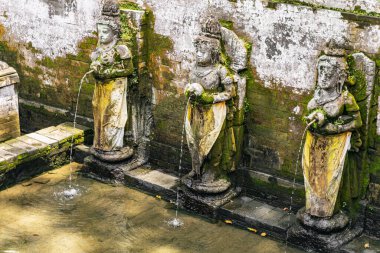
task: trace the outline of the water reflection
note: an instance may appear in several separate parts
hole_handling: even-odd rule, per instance
[[[175,214],[175,206],[142,193],[122,186],[115,186],[103,184],[86,178],[74,177],[70,189],[68,179],[71,169],[76,170],[81,167],[75,163],[43,175],[37,178],[0,192],[0,252],[68,252],[72,253],[81,252],[131,252],[135,253],[142,252],[188,253],[197,252],[253,252],[270,253],[285,252],[284,244],[220,223],[213,224],[199,218],[181,213],[181,221],[185,224],[178,230],[166,224]],[[295,249],[290,249],[286,252],[302,252]]]

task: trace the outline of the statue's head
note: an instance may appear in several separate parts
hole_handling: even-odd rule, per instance
[[[195,39],[194,44],[196,51],[196,60],[198,65],[209,65],[214,64],[219,62],[220,55],[221,49],[220,39],[221,35],[221,28],[219,23],[214,16],[209,16],[204,20],[202,22],[202,27],[201,25],[202,34]]]
[[[120,29],[119,25],[115,22],[111,20],[104,19],[100,21],[102,22],[98,22],[97,27],[97,29],[99,41],[100,44],[108,44],[118,39],[118,34],[119,36]]]
[[[318,63],[317,67],[318,75],[318,80],[317,87],[321,89],[329,90],[335,88],[338,93],[342,93],[343,85],[347,78],[347,64],[344,58],[340,57],[328,56],[325,55],[320,57]]]
[[[214,64],[219,62],[221,46],[219,41],[215,39],[206,37],[205,36],[201,36],[196,39],[194,43],[196,51],[196,61],[198,65],[203,65],[201,66]]]
[[[117,40],[120,33],[120,28],[119,15],[120,13],[119,8],[119,4],[114,0],[107,0],[104,4],[102,10],[102,18],[98,21],[97,26],[98,35],[100,44],[108,44],[112,42],[113,41]]]

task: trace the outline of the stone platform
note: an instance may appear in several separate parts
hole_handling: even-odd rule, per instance
[[[59,125],[46,128],[33,133],[28,134],[0,143],[0,190],[13,184],[41,173],[48,170],[61,166],[69,161],[69,153],[72,141],[74,145],[83,143],[86,133],[89,129],[78,124],[74,130],[72,123],[64,123]]]

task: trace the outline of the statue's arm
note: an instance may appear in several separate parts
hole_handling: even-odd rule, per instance
[[[351,120],[349,122],[342,124],[337,124],[329,123],[325,125],[322,129],[322,131],[328,134],[334,134],[351,131],[351,132],[361,127],[363,123],[362,122],[361,114],[360,113],[360,109],[353,95],[348,92],[346,93],[348,94],[344,94],[345,98],[345,111],[347,116],[350,116]]]
[[[213,103],[216,103],[229,100],[237,95],[236,94],[234,83],[231,75],[229,75],[228,70],[223,66],[221,66],[219,72],[220,81],[223,87],[224,87],[224,91],[222,92],[214,93],[212,94],[213,98]]]
[[[347,123],[340,126],[339,125],[339,130],[340,132],[353,131],[361,127],[363,123],[362,124],[361,112],[360,114],[360,109],[353,95],[348,92],[347,92],[345,100],[345,111],[348,113],[346,114],[352,118],[352,120],[351,121]]]
[[[100,75],[106,78],[110,78],[125,77],[131,75],[133,72],[133,70],[132,55],[128,47],[124,45],[117,45],[115,48],[116,53],[115,55],[114,64],[113,64],[109,66],[105,66],[99,71]]]

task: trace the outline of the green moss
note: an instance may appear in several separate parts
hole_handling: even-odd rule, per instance
[[[127,1],[122,1],[120,4],[120,9],[129,10],[143,10],[139,5],[133,2]]]
[[[144,57],[144,62],[146,62],[147,72],[149,72],[153,81],[153,84],[155,88],[160,90],[164,89],[170,91],[177,92],[175,88],[171,87],[171,82],[174,77],[174,74],[171,69],[172,63],[167,54],[173,49],[173,43],[171,39],[162,35],[155,33],[154,30],[155,19],[152,11],[148,10],[144,21],[146,24],[144,32],[144,45],[142,50],[142,54],[145,58]],[[146,73],[145,79],[150,78]]]
[[[32,42],[29,42],[28,41],[27,46],[26,48],[32,52],[34,54],[41,54],[42,52],[42,51],[33,47]]]
[[[0,41],[0,60],[4,61],[16,69],[20,77],[20,84],[18,87],[19,97],[66,109],[74,109],[74,103],[73,99],[76,98],[80,80],[84,73],[88,72],[90,61],[89,56],[96,46],[96,38],[91,36],[83,39],[78,45],[79,50],[77,55],[71,55],[69,54],[65,57],[58,57],[54,58],[46,57],[36,61],[36,65],[32,67],[25,63],[25,59],[19,47],[23,47],[36,55],[42,53],[33,47],[31,43],[24,44],[14,48],[9,42]],[[79,108],[79,114],[92,117],[92,113],[87,106]],[[82,100],[88,100],[88,97],[81,97],[80,104],[89,104]],[[46,85],[45,82],[50,79],[55,85]]]
[[[353,10],[348,10],[340,8],[329,7],[322,5],[315,4],[297,0],[271,0],[271,3],[280,3],[296,5],[310,7],[314,10],[319,9],[324,9],[336,11],[346,13],[351,13],[360,16],[367,16],[379,18],[380,17],[380,13],[372,12],[368,12],[362,9],[361,8],[360,6],[356,6]]]
[[[290,196],[294,197],[293,198],[293,204],[300,205],[298,206],[302,206],[304,205],[305,197],[305,191],[302,189],[293,189],[281,186],[275,181],[277,180],[265,181],[249,176],[245,178],[246,187],[250,189],[252,189],[256,192],[260,192],[260,194],[269,195],[273,195],[286,200],[290,199]]]
[[[233,22],[229,20],[219,19],[219,24],[220,22],[221,26],[230,30],[234,29],[233,28]]]

